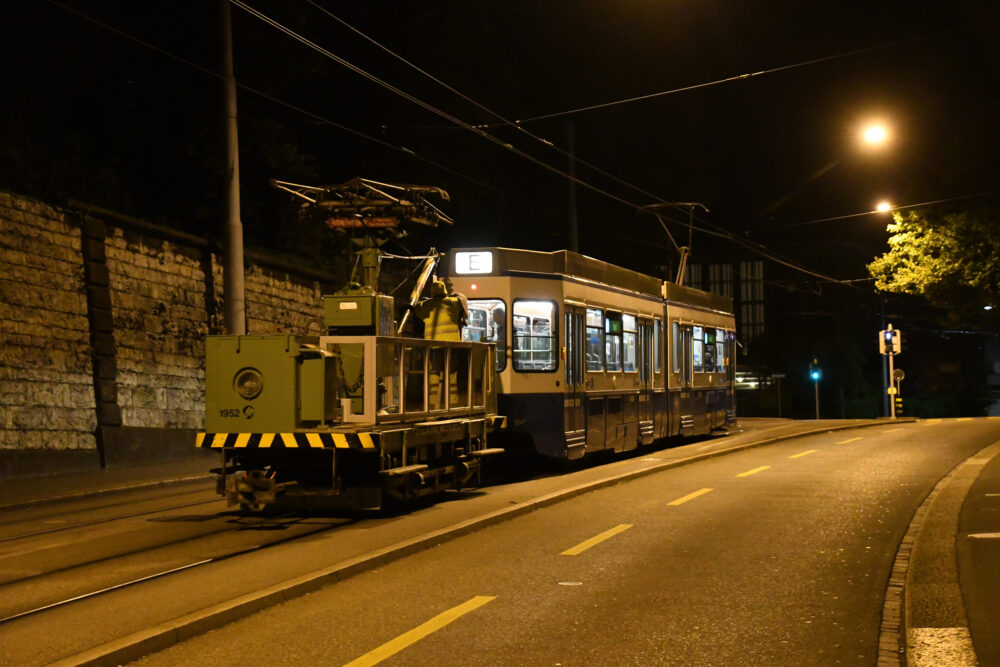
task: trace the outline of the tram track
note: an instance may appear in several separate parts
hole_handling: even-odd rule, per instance
[[[209,499],[137,512],[59,526],[31,532],[0,537],[0,545],[19,540],[65,532],[88,527],[155,514],[220,502],[218,496]],[[5,525],[14,525],[23,521],[9,522]]]
[[[335,523],[330,523],[292,535],[288,535],[262,543],[256,543],[215,556],[196,560],[185,564],[77,593],[71,596],[38,604],[0,617],[0,628],[30,616],[38,616],[47,612],[68,607],[97,597],[194,569],[283,545],[330,531],[352,523],[352,518]],[[0,584],[0,599],[9,599],[11,590],[18,586],[33,584],[39,580],[97,565],[111,565],[117,561],[150,553],[182,544],[247,529],[246,525],[238,525],[225,530],[196,536],[127,553],[115,554],[99,561],[77,564],[58,571],[52,571]],[[313,517],[300,517],[291,522],[282,522],[283,526],[304,524]],[[294,516],[287,514],[267,517],[268,521]]]

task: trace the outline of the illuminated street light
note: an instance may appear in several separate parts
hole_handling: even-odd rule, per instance
[[[882,201],[877,204],[876,209],[879,212],[887,212],[892,209],[892,205],[886,201]]]
[[[889,131],[886,125],[880,122],[876,122],[868,125],[863,128],[861,136],[864,144],[871,147],[879,147],[883,145],[888,141],[889,135]]]

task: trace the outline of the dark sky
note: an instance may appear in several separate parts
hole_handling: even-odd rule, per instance
[[[865,262],[885,246],[884,218],[866,216],[800,226],[801,222],[860,213],[882,198],[901,206],[995,191],[992,162],[1000,147],[1000,56],[995,45],[1000,9],[995,2],[915,3],[536,0],[532,2],[317,0],[317,4],[498,115],[519,120],[761,72],[751,78],[523,124],[524,128],[566,150],[571,125],[577,156],[639,189],[633,189],[577,163],[576,176],[611,196],[576,187],[582,252],[644,269],[671,255],[659,224],[632,208],[660,201],[701,201],[712,210],[705,222],[748,237],[838,278],[861,278]],[[262,188],[268,177],[331,184],[360,175],[380,180],[440,185],[450,192],[456,225],[438,244],[502,244],[549,250],[566,246],[568,183],[563,177],[405,100],[233,7],[237,78],[242,84],[397,148],[364,139],[241,89],[239,96],[244,190]],[[216,181],[197,175],[212,167],[220,122],[218,80],[109,31],[56,5],[42,1],[13,4],[4,53],[14,88],[4,118],[7,187],[23,188],[25,180],[56,181],[95,163],[120,185],[119,205],[157,218],[150,201],[162,201],[166,218],[189,215],[209,226],[217,210]],[[469,124],[496,123],[497,119],[402,64],[308,3],[246,0],[254,7],[374,76]],[[64,5],[206,69],[217,72],[217,9],[214,2],[68,2]],[[490,127],[489,134],[561,172],[568,169],[567,157],[511,127]],[[854,140],[860,122],[878,115],[891,126],[892,141],[882,154],[863,153]],[[46,160],[50,174],[30,162],[40,143],[57,155],[65,141],[82,157],[73,165]],[[265,227],[263,210],[247,199],[248,235]],[[695,256],[726,245],[708,236],[695,236]],[[101,189],[96,175],[81,191],[92,199]]]

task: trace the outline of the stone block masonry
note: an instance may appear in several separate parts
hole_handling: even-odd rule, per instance
[[[105,210],[76,203],[64,209],[10,193],[0,192],[0,405],[0,479],[148,462],[194,455],[193,436],[204,422],[204,341],[206,334],[218,331],[222,310],[222,266],[218,252],[206,241]],[[254,260],[246,272],[247,322],[253,333],[321,333],[321,296],[333,278],[248,254]]]
[[[22,475],[38,464],[52,471],[70,470],[100,464],[96,438],[96,410],[86,288],[79,224],[63,210],[0,191],[0,247],[4,256],[0,266],[0,478]]]

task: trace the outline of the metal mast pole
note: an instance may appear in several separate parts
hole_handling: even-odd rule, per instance
[[[243,234],[240,213],[240,192],[236,97],[236,88],[233,70],[231,16],[229,0],[220,0],[220,15],[222,27],[222,60],[224,79],[223,83],[225,112],[226,162],[228,177],[227,218],[224,277],[225,322],[228,333],[241,335],[246,333]]]
[[[574,252],[579,252],[579,237],[576,196],[576,184],[572,177],[569,181],[569,205],[568,215],[569,249]],[[572,121],[567,123],[568,174],[574,178],[576,173],[575,166],[576,162],[575,157],[575,129]]]

